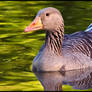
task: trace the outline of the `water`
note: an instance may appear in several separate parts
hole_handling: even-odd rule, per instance
[[[23,91],[44,90],[41,84],[37,78],[36,78],[35,74],[31,72],[32,66],[32,62],[34,58],[37,54],[40,48],[44,42],[45,36],[45,32],[40,30],[41,31],[38,31],[30,33],[24,33],[24,30],[30,23],[35,17],[38,11],[43,8],[50,7],[54,7],[60,10],[64,19],[65,29],[65,33],[71,33],[82,30],[85,30],[92,21],[92,1],[87,2],[85,1],[58,1],[60,2],[54,1],[11,1],[0,1],[0,91],[18,91],[16,90]],[[69,86],[63,85],[63,90],[76,90]]]
[[[41,83],[43,86],[45,91],[63,91],[63,90],[62,86],[65,85],[69,85],[73,87],[73,89],[80,89],[81,90],[88,89],[92,88],[92,68],[87,68],[85,69],[75,70],[63,72],[54,72],[40,73],[36,72],[35,75],[36,75],[38,79]]]

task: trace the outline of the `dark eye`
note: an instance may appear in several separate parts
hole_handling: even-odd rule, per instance
[[[46,16],[49,16],[49,13],[46,13]]]

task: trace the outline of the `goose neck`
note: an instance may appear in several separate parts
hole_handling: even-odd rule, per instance
[[[46,33],[45,44],[49,51],[50,50],[54,52],[54,53],[58,55],[62,55],[62,44],[64,33],[65,32],[61,30],[58,30],[54,31],[46,31]]]

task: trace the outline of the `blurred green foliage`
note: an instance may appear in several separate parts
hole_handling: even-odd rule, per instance
[[[65,33],[71,33],[82,30],[85,30],[87,27],[92,21],[92,1],[86,2],[88,1],[0,1],[0,91],[13,91],[11,90],[20,91],[26,91],[39,90],[43,90],[43,89],[40,83],[36,78],[34,74],[31,72],[30,67],[32,65],[32,61],[34,57],[35,57],[43,43],[44,43],[45,36],[45,32],[40,30],[41,31],[38,31],[30,33],[24,33],[24,30],[30,23],[35,17],[38,11],[43,8],[48,7],[54,7],[60,10],[64,19],[65,27]],[[75,90],[68,86],[63,86],[63,90]]]

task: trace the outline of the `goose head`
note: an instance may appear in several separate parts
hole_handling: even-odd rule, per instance
[[[55,8],[51,7],[47,7],[49,8],[45,8],[39,11],[36,16],[32,23],[27,27],[26,26],[25,32],[30,32],[31,31],[38,30],[42,29],[46,31],[53,32],[58,30],[60,26],[61,26],[64,31],[64,22],[61,14],[60,11]]]

